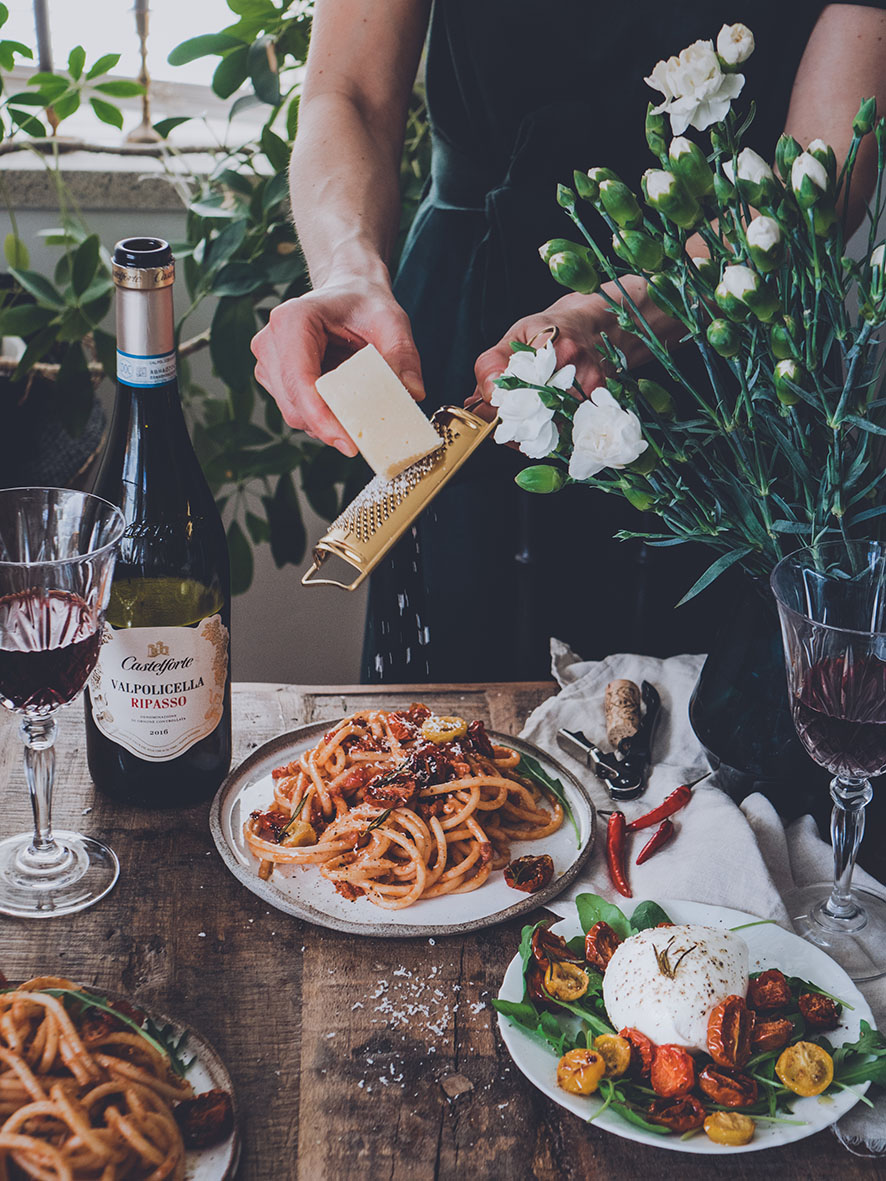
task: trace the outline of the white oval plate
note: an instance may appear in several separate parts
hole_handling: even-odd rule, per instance
[[[312,746],[336,723],[326,721],[307,725],[271,740],[257,749],[225,779],[210,808],[210,830],[227,868],[252,892],[280,911],[328,928],[377,937],[403,937],[461,933],[501,922],[535,909],[567,888],[578,874],[593,846],[596,819],[594,807],[584,788],[574,776],[543,751],[523,740],[488,730],[491,740],[536,758],[549,774],[561,780],[579,828],[580,841],[567,817],[559,830],[543,840],[513,843],[511,850],[513,859],[525,854],[549,854],[554,860],[554,877],[547,887],[527,896],[507,886],[499,870],[475,891],[422,900],[402,910],[385,911],[364,898],[348,901],[313,867],[276,870],[267,882],[258,878],[258,860],[250,853],[243,835],[243,823],[255,809],[266,810],[274,800],[271,770],[292,760]]]
[[[828,955],[796,935],[770,923],[740,932],[749,947],[751,972],[772,967],[814,983],[854,1007],[843,1011],[841,1027],[827,1035],[834,1045],[857,1039],[862,1019],[876,1025],[867,1002],[843,969]],[[796,1099],[791,1118],[806,1121],[802,1125],[778,1124],[758,1121],[754,1138],[748,1145],[731,1147],[715,1144],[703,1132],[685,1141],[676,1135],[657,1135],[629,1123],[610,1110],[603,1113],[592,1126],[653,1147],[706,1155],[758,1151],[807,1138],[834,1123],[858,1102],[858,1093],[841,1091],[832,1096]],[[499,1013],[499,1026],[504,1042],[520,1071],[541,1091],[564,1108],[587,1120],[601,1105],[601,1099],[571,1095],[556,1085],[557,1056]],[[662,907],[675,922],[730,928],[760,919],[740,911],[690,901],[660,901]],[[519,954],[509,963],[498,998],[515,1002],[523,999],[522,969]],[[583,933],[577,918],[561,920],[551,929],[567,939]],[[626,901],[619,906],[629,917],[640,900]],[[862,1095],[867,1089],[867,1084],[855,1090]]]

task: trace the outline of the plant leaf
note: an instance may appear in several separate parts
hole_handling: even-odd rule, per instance
[[[164,119],[159,121],[153,125],[154,131],[164,139],[168,137],[171,131],[178,126],[190,121],[191,116],[180,116]]]
[[[90,81],[113,69],[119,62],[121,55],[116,53],[109,53],[98,58],[88,71],[86,75],[86,80]]]
[[[234,595],[243,593],[248,590],[252,582],[254,569],[253,555],[251,546],[238,521],[234,520],[229,526],[227,532],[227,538],[231,567],[231,590]]]
[[[279,79],[279,65],[276,53],[274,38],[271,34],[264,34],[250,45],[247,52],[247,71],[257,97],[267,104],[273,106],[278,105],[281,99]]]
[[[234,261],[224,266],[218,273],[212,283],[212,293],[220,297],[227,296],[235,297],[250,294],[260,289],[264,284],[264,278],[255,264],[245,261]]]
[[[238,298],[226,297],[219,299],[213,318],[210,333],[210,352],[215,370],[225,383],[235,389],[251,384],[254,366],[254,360],[249,346],[256,329],[255,315],[252,300],[247,296]]]
[[[577,896],[575,901],[580,924],[586,934],[598,921],[605,921],[622,940],[628,938],[631,933],[629,921],[617,905],[608,902],[600,896],[590,893],[584,893]]]
[[[70,53],[68,59],[68,70],[70,74],[75,80],[79,80],[81,76],[86,57],[85,51],[83,47],[79,45],[73,48]]]
[[[186,64],[204,56],[222,54],[238,48],[247,49],[241,40],[223,32],[209,34],[204,34],[189,39],[181,43],[170,52],[167,58],[167,62],[175,67]]]
[[[92,108],[96,116],[103,122],[122,130],[123,124],[123,115],[119,108],[98,98],[93,97],[89,100]]]
[[[41,306],[49,307],[55,310],[64,310],[67,306],[63,297],[46,277],[38,272],[28,270],[24,270],[10,266],[9,272],[22,288],[34,297]]]
[[[136,81],[125,79],[110,79],[105,82],[95,83],[94,89],[110,96],[119,98],[134,97],[144,94],[144,86]]]
[[[82,296],[87,290],[92,282],[98,267],[100,244],[98,235],[94,234],[83,240],[77,248],[73,256],[71,271],[71,286],[76,296]]]
[[[212,81],[212,89],[220,98],[229,98],[242,86],[248,76],[247,61],[248,48],[240,43],[240,47],[235,49],[222,59],[214,73]]]
[[[273,498],[264,498],[271,536],[271,552],[278,569],[288,563],[297,564],[303,559],[307,542],[306,531],[303,523],[300,505],[291,474],[287,472],[279,478]]]
[[[517,772],[536,782],[556,798],[563,808],[575,831],[577,842],[580,846],[581,837],[580,830],[572,809],[560,780],[552,777],[546,772],[538,760],[521,752]]]
[[[662,923],[672,923],[671,919],[657,903],[647,900],[640,903],[635,909],[630,919],[630,926],[635,933],[658,925]]]
[[[680,606],[689,601],[709,585],[730,567],[753,551],[751,546],[744,546],[733,550],[723,555],[713,563],[707,569],[686,593],[675,606]]]
[[[10,267],[21,269],[27,269],[30,261],[29,253],[25,244],[16,234],[9,232],[4,239],[4,254],[7,262]]]

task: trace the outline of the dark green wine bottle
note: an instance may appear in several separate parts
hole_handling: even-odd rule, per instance
[[[172,291],[174,264],[169,244],[157,238],[131,238],[118,243],[113,256],[117,328],[117,395],[106,448],[93,491],[122,508],[127,524],[116,566],[100,656],[87,688],[86,721],[88,766],[97,789],[118,801],[157,808],[190,805],[212,796],[231,765],[230,660],[230,578],[227,545],[221,518],[191,443],[184,418],[176,376]]]

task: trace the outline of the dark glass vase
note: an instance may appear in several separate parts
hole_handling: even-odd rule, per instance
[[[689,705],[690,723],[717,774],[717,783],[737,801],[758,790],[768,797],[782,815],[789,818],[807,811],[821,789],[821,771],[800,746],[789,710],[782,643],[776,604],[766,584],[747,579],[740,589],[732,611],[728,613],[702,669]]]

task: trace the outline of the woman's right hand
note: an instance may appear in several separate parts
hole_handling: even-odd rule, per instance
[[[256,380],[274,397],[287,424],[353,457],[358,449],[316,391],[316,379],[367,344],[372,343],[418,402],[425,398],[420,362],[408,317],[385,282],[364,280],[326,283],[322,287],[272,309],[268,323],[252,340],[252,350],[257,360],[255,372]]]

